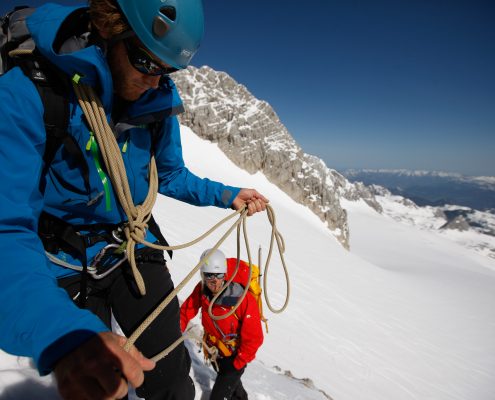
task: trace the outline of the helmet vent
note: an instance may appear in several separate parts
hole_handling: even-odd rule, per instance
[[[170,20],[173,21],[177,20],[176,19],[176,8],[172,6],[165,6],[160,8],[160,12]]]
[[[169,28],[169,26],[162,16],[155,16],[154,20],[153,21],[153,32],[158,38],[164,37],[167,32]]]

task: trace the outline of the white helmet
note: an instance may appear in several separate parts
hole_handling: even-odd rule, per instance
[[[219,250],[215,250],[201,265],[200,270],[202,275],[205,273],[227,273],[227,265],[226,258],[223,252]],[[200,258],[200,260],[207,256],[207,255],[212,249],[208,249],[203,252]]]

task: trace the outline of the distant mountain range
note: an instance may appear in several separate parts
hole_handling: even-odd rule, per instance
[[[367,185],[379,185],[385,187],[393,193],[411,199],[419,206],[442,206],[452,204],[464,206],[483,211],[495,211],[495,177],[488,177],[484,176],[478,177],[465,176],[458,174],[441,172],[375,169],[351,169],[340,172],[352,182],[361,182]]]

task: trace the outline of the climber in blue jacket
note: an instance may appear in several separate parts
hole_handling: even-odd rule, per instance
[[[64,97],[68,103],[66,134],[49,161],[45,156],[48,126],[45,118],[47,105],[34,81],[20,67],[13,67],[0,76],[0,183],[0,249],[2,256],[0,271],[0,347],[11,354],[32,357],[41,375],[54,372],[63,399],[104,399],[125,398],[129,384],[137,388],[137,394],[146,399],[194,399],[194,387],[189,377],[190,360],[183,344],[156,364],[149,359],[180,336],[178,301],[174,300],[127,353],[123,348],[125,338],[110,331],[110,310],[127,336],[174,289],[162,252],[140,246],[136,252],[136,262],[146,285],[146,295],[139,294],[128,261],[115,255],[119,267],[114,269],[107,251],[122,242],[121,232],[127,218],[120,204],[87,120],[70,84]],[[90,0],[89,7],[71,7],[49,4],[24,12],[24,24],[41,56],[57,68],[58,73],[95,88],[120,147],[134,204],[141,204],[148,194],[150,154],[155,156],[160,193],[194,205],[239,209],[247,206],[250,215],[265,209],[268,200],[254,189],[243,189],[200,178],[188,171],[183,162],[177,113],[182,109],[181,101],[169,73],[186,67],[199,46],[203,33],[203,12],[200,0]],[[164,243],[158,228],[150,227],[145,236],[146,241]],[[85,244],[81,253],[69,243],[72,237]],[[91,266],[97,271],[90,275]]]

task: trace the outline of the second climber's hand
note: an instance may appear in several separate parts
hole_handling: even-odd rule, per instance
[[[232,204],[232,208],[236,210],[240,210],[246,206],[248,210],[248,217],[258,212],[266,211],[266,205],[270,201],[257,191],[254,189],[250,189],[242,188],[234,200]]]
[[[144,371],[152,370],[155,365],[154,361],[144,357],[133,345],[128,353],[123,348],[126,342],[126,338],[111,332],[102,332],[92,338],[73,351],[62,358],[56,365],[54,371],[60,396],[65,400],[82,400],[97,399],[101,400],[120,399],[126,397],[128,390],[128,384],[135,388],[141,386],[144,380]]]

